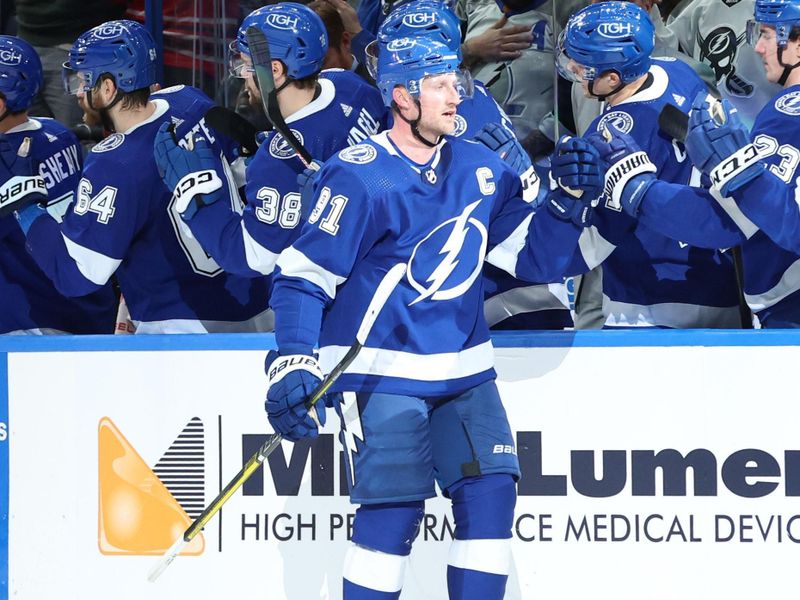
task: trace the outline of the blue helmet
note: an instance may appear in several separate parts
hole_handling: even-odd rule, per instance
[[[328,50],[328,35],[323,21],[313,10],[304,5],[292,2],[283,2],[259,8],[249,14],[243,21],[239,29],[235,43],[231,45],[231,52],[250,55],[246,34],[248,27],[255,26],[262,30],[268,41],[271,58],[282,62],[286,67],[288,77],[292,79],[302,79],[320,71]]]
[[[452,50],[460,53],[461,37],[460,21],[453,11],[448,8],[443,2],[435,0],[414,0],[401,6],[390,13],[381,25],[377,36],[382,42],[401,37],[416,37],[420,34],[445,44]]]
[[[117,88],[126,93],[149,87],[156,83],[156,64],[157,56],[155,42],[146,28],[137,22],[129,20],[114,20],[99,25],[87,31],[78,38],[71,48],[68,61],[64,63],[63,77],[67,92],[73,94],[80,90],[88,92],[98,83],[102,74],[109,74],[114,77]]]
[[[800,0],[755,0],[754,19],[748,22],[748,40],[752,45],[756,44],[759,34],[759,25],[768,25],[774,27],[776,32],[776,40],[779,47],[785,46],[794,27],[800,27]]]
[[[43,79],[42,65],[38,55],[31,45],[19,38],[10,36],[0,35],[0,92],[4,97],[8,112],[20,112],[29,108],[42,85]]]
[[[377,55],[380,47],[379,42],[386,44],[392,39],[421,36],[443,43],[462,60],[461,47],[461,36],[460,21],[453,11],[444,3],[439,0],[413,0],[393,10],[382,23],[377,34],[377,39],[369,44],[366,49],[366,66],[370,75],[377,80]]]
[[[611,1],[590,5],[574,14],[559,37],[557,52],[557,66],[564,77],[575,80],[575,73],[568,68],[568,63],[572,61],[581,67],[580,79],[591,81],[606,72],[615,71],[625,85],[647,73],[651,64],[651,56],[655,42],[655,31],[652,21],[643,9],[631,2]]]
[[[467,72],[460,70],[461,56],[440,41],[423,36],[392,39],[386,42],[379,42],[379,48],[377,66],[377,81],[384,103],[387,107],[392,105],[392,94],[395,86],[404,86],[413,97],[419,95],[422,80],[427,76],[451,73],[457,74],[457,87],[461,96],[468,96],[472,94],[471,81]]]

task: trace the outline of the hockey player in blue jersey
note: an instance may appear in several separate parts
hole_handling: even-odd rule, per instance
[[[590,5],[572,16],[559,39],[557,59],[560,72],[583,85],[585,95],[605,101],[603,113],[593,121],[586,133],[601,133],[612,123],[634,138],[651,156],[651,168],[661,180],[685,184],[692,182],[692,167],[683,147],[658,130],[657,118],[665,103],[675,104],[687,112],[692,98],[706,86],[691,69],[682,62],[650,58],[654,45],[654,27],[645,11],[633,3],[612,1]],[[595,213],[593,245],[582,245],[582,254],[577,261],[581,271],[603,263],[603,309],[606,327],[695,327],[724,328],[741,326],[736,279],[731,259],[723,252],[690,245],[683,238],[672,239],[624,214],[617,196],[603,197]]]
[[[322,19],[310,9],[297,3],[284,2],[255,10],[243,20],[236,40],[231,44],[232,74],[244,78],[251,100],[260,111],[261,95],[255,82],[246,33],[249,26],[256,26],[264,32],[270,46],[279,107],[288,125],[314,159],[324,161],[343,148],[362,141],[385,127],[386,111],[378,91],[352,72],[338,69],[320,72],[327,50],[327,36]],[[246,171],[246,205],[243,215],[231,209],[231,202],[221,196],[213,204],[207,196],[201,210],[196,209],[197,203],[189,203],[181,216],[203,248],[228,272],[245,276],[259,276],[271,274],[277,257],[298,235],[303,216],[311,211],[301,206],[297,175],[303,171],[304,165],[281,135],[273,131],[267,135]],[[201,172],[205,167],[197,163],[199,153],[178,147],[165,126],[156,138],[155,155],[164,172],[178,172],[173,181],[189,176],[189,167]]]
[[[232,145],[206,127],[202,117],[213,103],[195,88],[186,87],[169,88],[151,96],[150,89],[155,83],[156,48],[146,28],[132,21],[109,21],[86,32],[74,43],[64,73],[69,91],[85,98],[88,106],[98,111],[114,133],[91,150],[71,208],[60,224],[27,208],[17,212],[30,251],[39,266],[66,296],[83,296],[102,288],[115,272],[138,333],[166,333],[264,330],[271,327],[265,280],[229,276],[201,249],[180,217],[180,202],[191,194],[175,198],[163,184],[153,157],[153,140],[160,125],[165,122],[177,124],[177,136],[191,141],[199,133],[206,137],[216,156],[232,152]],[[213,195],[228,177],[221,157],[219,171],[210,172],[207,179],[184,183],[205,185],[204,192]]]
[[[750,138],[729,104],[709,101],[705,94],[698,94],[692,109],[686,147],[689,157],[712,181],[713,187],[707,191],[657,180],[649,174],[632,172],[626,177],[613,176],[635,155],[640,164],[647,158],[637,142],[617,131],[611,144],[597,143],[601,155],[608,164],[607,186],[619,199],[623,209],[644,224],[676,239],[699,245],[724,247],[741,244],[745,300],[764,328],[800,327],[800,279],[794,274],[800,263],[796,173],[800,158],[797,141],[800,130],[798,99],[800,93],[800,0],[755,0],[755,20],[750,27],[751,41],[764,62],[767,78],[786,87],[757,116]]]
[[[504,271],[487,263],[484,268],[487,319],[493,328],[516,329],[560,329],[573,325],[568,307],[566,285],[560,282],[540,284],[519,281]],[[455,136],[479,141],[498,152],[521,173],[531,166],[530,159],[516,139],[511,122],[482,83],[475,81],[472,98],[464,98],[457,108]],[[368,70],[376,78],[378,40],[385,42],[394,38],[432,35],[460,56],[462,51],[460,23],[454,12],[444,3],[438,0],[413,0],[393,10],[386,18],[381,26],[376,40],[368,48]]]
[[[366,50],[367,70],[373,78],[377,78],[376,72],[378,43],[401,37],[414,37],[418,35],[433,36],[461,56],[461,31],[459,19],[452,10],[441,0],[413,0],[393,9],[385,18],[374,41],[369,44]],[[467,139],[473,139],[488,122],[500,124],[513,131],[511,122],[486,88],[482,82],[473,80],[473,94],[469,97],[465,97],[459,105],[456,117],[456,127],[453,135]]]
[[[352,502],[359,504],[344,569],[345,600],[396,599],[400,597],[405,563],[423,516],[425,499],[435,496],[435,480],[452,503],[456,531],[448,562],[448,588],[451,599],[499,600],[503,596],[510,565],[510,538],[519,472],[513,437],[494,383],[493,352],[482,310],[483,296],[481,273],[484,259],[523,279],[552,280],[562,276],[582,229],[568,220],[558,220],[546,209],[533,213],[539,182],[531,168],[521,177],[484,145],[452,137],[458,103],[469,87],[457,54],[439,41],[421,36],[389,39],[379,51],[378,82],[384,102],[395,114],[392,128],[338,154],[323,166],[313,184],[314,208],[298,239],[278,259],[272,298],[279,351],[268,354],[266,368],[270,380],[266,408],[272,426],[290,441],[317,434],[317,427],[303,403],[319,379],[317,362],[312,354],[318,343],[322,371],[329,371],[353,341],[359,319],[383,275],[397,262],[409,263],[407,275],[390,296],[359,355],[335,385]],[[587,208],[558,189],[551,198],[566,207]]]
[[[83,160],[79,142],[71,132],[55,120],[28,117],[27,111],[42,84],[42,65],[33,47],[20,38],[0,35],[0,159],[0,287],[0,334],[85,333],[112,333],[116,308],[116,299],[110,284],[83,298],[68,298],[61,295],[25,249],[25,238],[16,221],[13,210],[28,202],[37,204],[31,210],[41,214],[50,213],[49,218],[60,219],[72,200],[74,191],[80,178]],[[39,209],[38,202],[48,205]]]

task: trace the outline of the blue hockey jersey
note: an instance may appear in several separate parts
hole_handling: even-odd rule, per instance
[[[643,202],[640,219],[668,235],[699,245],[724,247],[741,244],[745,299],[763,327],[799,327],[800,321],[800,218],[798,214],[796,177],[800,156],[797,141],[800,137],[800,86],[793,86],[776,95],[756,118],[751,137],[768,168],[767,172],[748,183],[734,193],[735,200],[721,197],[716,191],[694,190],[658,182],[650,188]]]
[[[138,332],[149,333],[259,330],[267,309],[267,282],[262,279],[240,278],[224,273],[217,263],[201,248],[177,212],[172,194],[161,181],[153,155],[153,142],[159,126],[165,122],[175,122],[179,139],[202,133],[217,153],[232,153],[233,144],[206,127],[203,116],[213,103],[201,92],[191,87],[178,86],[154,94],[150,101],[155,111],[148,119],[124,132],[113,134],[94,147],[88,157],[73,206],[60,226],[51,219],[38,218],[28,231],[28,245],[37,262],[65,295],[78,296],[93,292],[104,285],[115,272]]]
[[[113,333],[116,310],[116,299],[110,285],[103,286],[95,292],[82,298],[67,298],[58,292],[53,284],[35,263],[25,247],[25,237],[13,214],[0,219],[0,333],[23,332],[38,333],[57,332],[81,334],[90,333]],[[39,174],[43,177],[48,194],[50,209],[56,217],[62,214],[71,201],[81,175],[83,160],[80,144],[74,134],[57,121],[43,118],[31,119],[3,134],[13,147],[19,147],[26,138],[30,138],[30,152]]]
[[[248,165],[246,173],[246,206],[243,214],[231,210],[230,203],[218,202],[202,209],[187,223],[199,243],[227,272],[245,276],[271,275],[278,255],[295,240],[300,231],[301,211],[306,217],[310,209],[302,211],[296,176],[306,168],[281,135],[272,131]],[[342,148],[361,142],[385,127],[386,113],[379,91],[351,72],[337,69],[323,71],[319,80],[320,93],[310,104],[286,118],[286,123],[315,160],[325,161]]]
[[[534,214],[533,202],[540,186],[532,168],[522,179],[493,152],[479,144],[448,137],[439,144],[429,164],[415,164],[398,151],[385,131],[358,145],[344,150],[325,164],[314,184],[316,204],[297,241],[279,257],[271,301],[276,314],[276,338],[283,353],[309,352],[319,339],[322,370],[329,370],[352,345],[359,322],[382,276],[397,262],[408,262],[408,274],[389,298],[357,359],[335,385],[340,390],[364,389],[420,396],[459,393],[494,377],[493,352],[483,311],[482,269],[484,260],[522,279],[536,281],[558,280],[562,277],[581,232],[574,224],[557,220],[546,210]]]
[[[670,239],[643,221],[637,221],[626,216],[611,199],[601,199],[592,228],[592,244],[582,246],[581,271],[603,264],[603,310],[607,327],[735,328],[741,326],[736,281],[731,258],[721,251],[692,245],[684,238]],[[631,136],[648,155],[657,168],[657,177],[664,181],[689,185],[694,172],[698,184],[699,177],[683,147],[658,130],[658,115],[667,102],[687,111],[696,94],[706,86],[685,62],[655,58],[646,83],[629,98],[612,107],[608,107],[590,125],[587,134],[601,130],[608,121]]]

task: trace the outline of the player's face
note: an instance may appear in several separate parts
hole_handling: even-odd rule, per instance
[[[249,56],[242,54],[241,57],[243,65],[241,72],[241,77],[243,78],[246,91],[247,91],[250,105],[255,108],[261,108],[261,94],[256,84],[254,72],[252,66],[252,60]]]
[[[455,73],[447,73],[424,78],[421,83],[419,99],[422,115],[418,126],[421,134],[427,133],[434,137],[452,134],[455,129],[456,110],[461,98],[457,83],[457,77]]]
[[[775,28],[765,25],[760,25],[759,30],[759,37],[755,47],[755,52],[761,57],[764,67],[767,80],[773,83],[778,82],[783,72],[784,68],[780,63],[778,59],[778,49]]]

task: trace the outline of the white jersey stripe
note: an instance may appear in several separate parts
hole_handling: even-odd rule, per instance
[[[347,278],[338,276],[324,269],[309,259],[302,253],[295,249],[293,245],[282,252],[277,262],[283,274],[292,277],[302,278],[321,288],[331,299],[335,298],[337,286],[345,282]]]
[[[494,367],[494,355],[492,343],[488,341],[459,352],[420,355],[407,352],[369,347],[362,348],[356,358],[345,372],[349,374],[376,375],[420,381],[441,381],[473,376],[484,372]],[[320,362],[323,372],[328,373],[343,357],[350,348],[343,346],[325,346],[320,349]]]
[[[105,285],[121,263],[121,260],[112,258],[78,244],[71,240],[62,233],[68,254],[72,257],[82,275],[88,280],[97,285]]]

